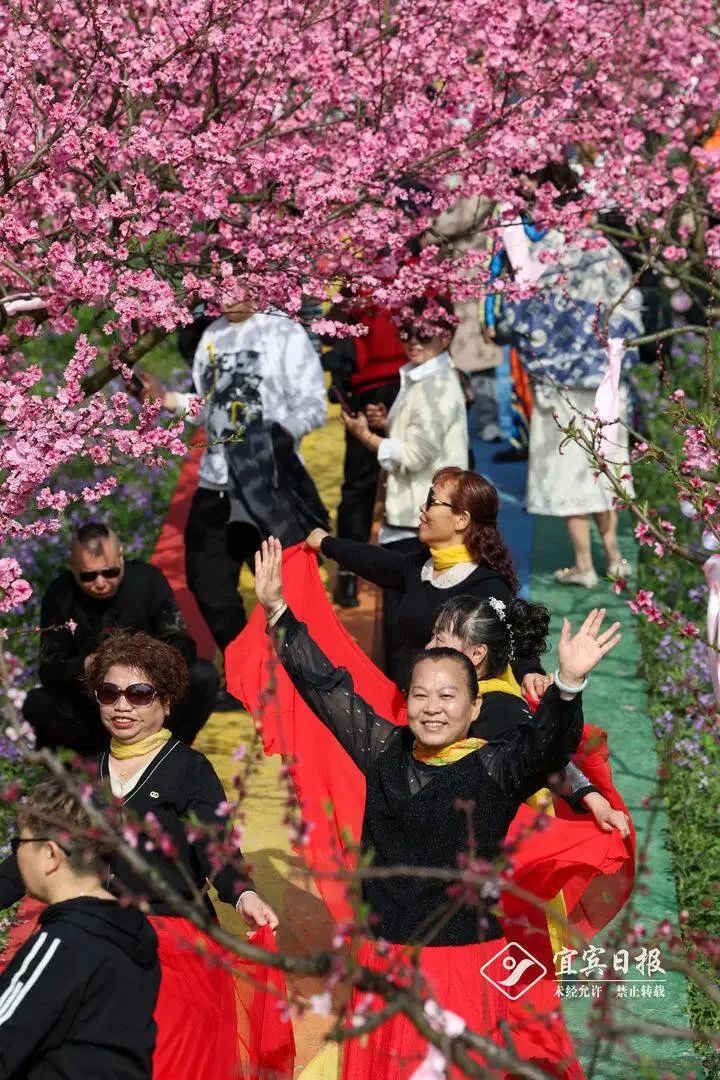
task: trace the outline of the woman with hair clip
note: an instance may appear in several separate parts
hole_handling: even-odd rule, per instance
[[[513,675],[511,664],[515,651],[538,656],[546,651],[550,617],[545,606],[517,598],[507,605],[495,598],[480,602],[463,595],[444,602],[437,613],[428,647],[450,647],[462,652],[470,659],[478,675],[482,704],[480,713],[471,734],[491,740],[511,738],[518,725],[529,722],[532,714]],[[575,811],[589,810],[602,830],[617,828],[624,839],[629,835],[628,814],[615,808],[575,763],[569,762],[561,782],[548,785],[552,793],[563,797]],[[553,676],[546,676],[542,680],[550,686]]]
[[[510,554],[497,526],[499,503],[497,491],[484,477],[450,465],[435,472],[424,504],[418,507],[419,519],[418,539],[424,547],[417,553],[398,553],[379,546],[338,539],[319,529],[313,531],[305,541],[311,549],[337,561],[339,565],[383,587],[398,590],[401,594],[397,615],[398,643],[386,672],[397,684],[402,681],[407,658],[430,639],[436,610],[446,600],[463,594],[479,600],[494,597],[506,604],[515,596],[519,585]],[[542,671],[537,655],[528,655],[518,651],[511,666],[520,683],[527,677],[526,690],[535,686],[534,676]]]

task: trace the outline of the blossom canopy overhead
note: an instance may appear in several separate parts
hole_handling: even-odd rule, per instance
[[[46,291],[55,325],[67,329],[73,305],[84,304],[112,311],[112,323],[135,333],[149,325],[173,329],[199,300],[214,302],[241,292],[297,310],[302,292],[320,296],[338,278],[374,288],[388,285],[379,253],[395,264],[406,261],[406,243],[463,194],[515,204],[522,201],[517,178],[563,158],[568,146],[591,148],[580,205],[552,209],[553,188],[539,195],[539,212],[579,228],[586,210],[615,206],[630,223],[642,217],[664,229],[667,211],[685,197],[694,175],[701,174],[712,204],[720,205],[720,179],[699,144],[711,132],[718,101],[716,10],[711,0],[558,2],[501,0],[489,6],[477,0],[417,0],[244,4],[231,0],[189,0],[188,4],[128,3],[42,2],[4,6],[0,19],[0,141],[1,187],[0,253],[4,286]],[[408,273],[408,293],[432,261],[433,249]]]
[[[440,286],[460,298],[482,289],[490,253],[482,245],[451,242],[436,230],[437,217],[463,197],[476,202],[489,237],[499,218],[486,219],[489,199],[512,221],[531,198],[534,219],[577,235],[598,210],[611,208],[672,266],[695,251],[701,258],[720,256],[720,170],[708,137],[714,130],[720,80],[715,4],[710,0],[661,0],[649,6],[630,0],[496,0],[389,0],[241,3],[236,0],[136,0],[120,5],[93,0],[23,1],[0,5],[0,417],[0,544],[56,527],[70,500],[102,498],[112,490],[112,476],[72,496],[51,486],[57,467],[84,457],[100,466],[132,457],[147,463],[181,451],[182,424],[158,428],[155,404],[135,415],[123,394],[83,396],[107,380],[91,374],[99,354],[124,371],[203,303],[211,313],[237,297],[298,313],[303,295],[333,298],[342,286],[393,305]],[[41,369],[28,361],[27,342],[74,331],[81,311],[94,317],[52,395],[40,388]],[[572,201],[562,200],[545,166],[564,161],[571,151],[583,165],[582,182]],[[28,590],[10,553],[0,564],[0,609],[23,600]],[[40,297],[45,310],[10,314],[1,299],[21,291]],[[420,235],[423,250],[407,253]]]

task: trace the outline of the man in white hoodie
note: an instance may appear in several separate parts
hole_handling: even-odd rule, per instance
[[[238,587],[238,577],[243,561],[249,560],[267,534],[279,535],[286,547],[303,539],[314,523],[327,522],[327,514],[313,482],[297,454],[301,438],[326,422],[326,395],[320,361],[308,335],[300,325],[275,308],[260,312],[244,301],[226,308],[223,315],[207,327],[194,354],[193,373],[194,387],[205,403],[199,419],[205,426],[209,443],[201,461],[199,485],[194,495],[185,532],[187,580],[221,652],[245,626],[246,616]],[[189,410],[191,395],[165,389],[154,376],[139,372],[147,396],[161,398],[165,408],[181,416]]]

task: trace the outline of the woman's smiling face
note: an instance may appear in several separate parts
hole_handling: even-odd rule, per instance
[[[162,728],[170,710],[168,704],[156,695],[148,705],[133,706],[122,693],[111,706],[99,704],[101,721],[111,735],[121,743],[131,744],[157,732]],[[112,684],[119,690],[123,691],[129,687],[138,684],[152,685],[145,671],[117,664],[109,668],[103,680],[104,684]]]
[[[418,661],[413,669],[407,703],[409,727],[418,742],[426,747],[440,749],[466,737],[471,724],[478,716],[481,703],[480,696],[471,697],[466,673],[461,662],[448,657],[438,659],[430,658]]]

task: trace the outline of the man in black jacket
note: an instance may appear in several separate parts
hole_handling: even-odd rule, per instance
[[[135,908],[122,905],[102,888],[103,852],[99,841],[87,838],[91,827],[87,812],[54,780],[38,786],[18,811],[19,837],[12,843],[28,894],[50,905],[41,913],[39,926],[0,976],[0,1080],[94,1080],[107,1076],[117,1080],[151,1080],[156,1030],[153,1015],[160,981],[157,936],[143,914]]]
[[[219,685],[219,675],[212,664],[199,658],[167,579],[158,568],[138,560],[125,560],[118,536],[102,523],[88,523],[80,528],[72,542],[70,566],[51,583],[42,600],[39,673],[42,686],[30,691],[23,706],[23,715],[34,730],[39,747],[66,747],[86,756],[106,748],[109,735],[100,722],[97,704],[85,691],[81,679],[102,635],[111,628],[143,630],[179,648],[189,666],[190,690],[170,716],[169,727],[178,738],[190,744],[211,713]]]

